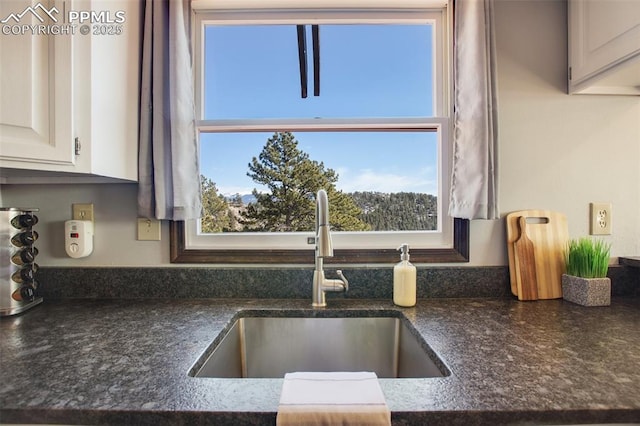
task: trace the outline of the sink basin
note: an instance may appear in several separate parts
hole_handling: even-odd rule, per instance
[[[442,377],[450,374],[446,367],[413,327],[399,312],[389,311],[387,316],[363,317],[282,317],[247,315],[236,319],[229,328],[214,340],[214,344],[205,352],[190,370],[189,375],[196,377],[238,378],[282,378],[286,372],[303,371],[372,371],[382,378],[407,378]]]

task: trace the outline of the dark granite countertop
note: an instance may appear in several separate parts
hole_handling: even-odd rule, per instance
[[[640,256],[629,256],[627,257],[620,257],[619,259],[619,263],[623,265],[629,266],[631,267],[640,268]]]
[[[187,299],[71,300],[48,301],[21,316],[0,320],[0,423],[30,423],[170,425],[179,424],[274,424],[283,379],[221,379],[188,377],[188,370],[239,310],[311,310],[307,299]],[[520,302],[510,299],[421,299],[416,307],[401,309],[384,300],[330,300],[328,310],[353,311],[400,310],[452,371],[448,377],[421,379],[379,379],[395,424],[544,424],[640,422],[640,299],[614,298],[610,307],[587,308],[559,300]]]

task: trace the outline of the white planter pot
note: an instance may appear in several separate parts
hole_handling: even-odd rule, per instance
[[[564,299],[577,304],[585,306],[609,306],[611,299],[611,283],[610,278],[584,278],[563,274],[562,277],[562,290]]]

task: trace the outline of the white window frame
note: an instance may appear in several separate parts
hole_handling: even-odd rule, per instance
[[[438,170],[438,227],[437,231],[333,232],[333,245],[336,250],[365,248],[376,250],[394,249],[401,243],[408,242],[412,248],[425,249],[450,249],[455,246],[454,219],[447,216],[451,167],[451,128],[452,124],[451,91],[451,14],[446,6],[435,9],[307,9],[212,10],[202,1],[194,1],[192,21],[193,35],[195,100],[198,132],[230,132],[245,131],[264,132],[287,131],[384,131],[395,130],[436,131],[439,137],[437,162]],[[290,24],[385,23],[423,23],[427,20],[434,23],[433,43],[434,47],[433,92],[433,104],[434,117],[414,119],[296,119],[204,120],[204,86],[203,81],[205,24],[239,25]],[[313,233],[237,233],[203,234],[199,232],[199,221],[194,220],[185,222],[183,232],[184,250],[311,250],[309,243]]]

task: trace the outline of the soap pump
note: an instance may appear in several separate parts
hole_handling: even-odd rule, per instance
[[[401,261],[394,266],[393,281],[394,279],[393,292],[393,300],[396,305],[406,307],[410,307],[416,305],[416,267],[409,262],[409,245],[404,242],[397,250],[401,251]]]

